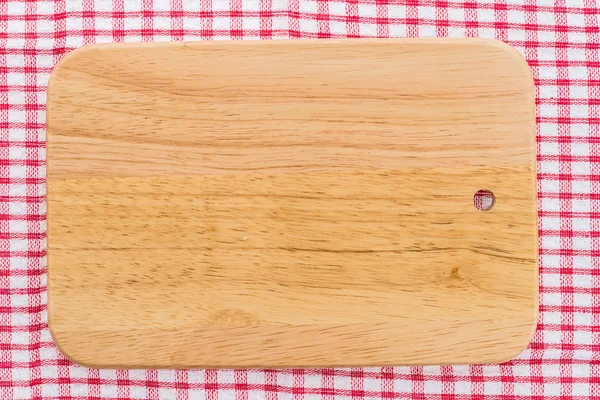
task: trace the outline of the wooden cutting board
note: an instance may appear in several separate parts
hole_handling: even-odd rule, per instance
[[[537,269],[534,88],[529,68],[519,53],[501,42],[486,40],[371,40],[354,40],[90,45],[68,54],[53,71],[48,91],[48,135],[49,323],[55,341],[63,353],[77,363],[99,367],[255,367],[349,366],[502,362],[515,356],[528,344],[537,322]],[[476,209],[472,199],[479,189],[492,190],[496,201],[488,212]]]

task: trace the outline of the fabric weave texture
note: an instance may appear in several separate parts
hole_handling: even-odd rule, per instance
[[[458,1],[424,0],[397,1],[215,0],[98,0],[14,1],[0,0],[0,399],[261,399],[518,399],[600,398],[600,4],[596,0]],[[536,88],[540,287],[538,327],[531,345],[514,360],[500,365],[443,366],[334,369],[245,370],[97,370],[76,366],[61,356],[52,342],[47,323],[45,176],[45,93],[52,68],[67,52],[89,43],[114,42],[248,39],[339,38],[349,37],[487,37],[508,42],[524,55],[534,73]]]

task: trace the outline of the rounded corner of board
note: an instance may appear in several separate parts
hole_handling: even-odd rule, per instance
[[[69,360],[71,362],[77,365],[89,368],[99,368],[93,361],[86,359],[84,354],[82,355],[79,348],[73,347],[71,342],[65,337],[69,334],[61,328],[57,327],[50,319],[48,324],[51,336],[55,345],[62,356]]]

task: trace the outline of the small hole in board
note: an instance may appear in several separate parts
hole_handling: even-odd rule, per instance
[[[477,191],[473,197],[473,204],[475,208],[481,211],[488,211],[492,209],[495,204],[496,200],[494,193],[486,189],[482,189]]]

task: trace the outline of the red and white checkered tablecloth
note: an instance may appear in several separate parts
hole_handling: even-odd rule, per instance
[[[460,1],[426,0],[394,1],[258,0],[100,0],[0,1],[0,399],[57,398],[98,399],[118,398],[205,399],[373,399],[377,398],[460,399],[600,398],[600,4],[594,0]],[[91,42],[367,37],[492,37],[508,42],[523,54],[532,68],[537,88],[540,285],[540,310],[538,328],[531,345],[516,360],[501,365],[331,369],[257,370],[94,370],[73,365],[57,352],[47,326],[45,179],[45,91],[51,69],[66,52]]]

